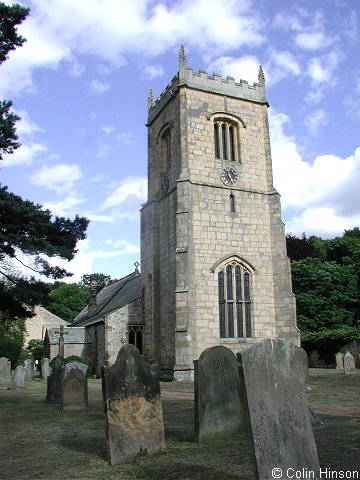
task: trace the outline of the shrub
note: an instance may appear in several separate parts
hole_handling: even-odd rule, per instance
[[[28,344],[27,348],[26,348],[32,355],[34,361],[36,360],[40,361],[44,356],[45,351],[44,348],[44,343],[42,339],[31,339]]]
[[[21,351],[18,357],[16,364],[16,366],[23,364],[25,361],[26,360],[30,359],[33,360],[32,354],[26,350],[21,350]]]
[[[12,369],[16,366],[18,359],[22,349],[22,338],[20,337],[11,338],[7,336],[0,336],[0,357],[4,357],[8,358],[11,362]]]
[[[75,361],[81,363],[82,363],[88,366],[87,373],[87,377],[92,376],[93,369],[92,364],[91,362],[82,357],[74,355],[70,355],[64,359],[65,363],[69,363]]]

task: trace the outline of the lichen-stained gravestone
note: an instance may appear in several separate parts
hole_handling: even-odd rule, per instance
[[[34,379],[35,369],[33,360],[27,359],[24,363],[26,371],[26,374],[25,379],[28,380],[32,380]]]
[[[195,440],[198,442],[204,442],[222,436],[241,433],[245,435],[244,413],[240,397],[240,383],[239,378],[238,363],[234,353],[224,346],[214,346],[203,351],[198,360],[194,361],[194,382],[195,404]]]
[[[115,364],[109,367],[102,367],[102,382],[103,396],[106,420],[106,430],[108,457],[109,461],[112,465],[134,461],[139,455],[152,454],[166,450],[162,408],[160,396],[160,390],[158,366],[147,362],[133,345],[127,343],[119,351]]]
[[[344,372],[344,355],[342,352],[338,352],[335,356],[336,360],[336,370],[341,370],[339,371]]]
[[[51,374],[47,378],[47,391],[46,402],[53,403],[61,403],[61,369],[64,364],[64,358],[59,356],[54,357],[50,362],[50,366],[52,370]]]
[[[246,424],[250,445],[253,455],[255,479],[274,479],[274,471],[278,479],[290,478],[290,473],[301,471],[314,472],[312,478],[319,478],[319,464],[306,395],[306,390],[299,355],[299,348],[292,344],[277,340],[268,339],[238,353],[240,380],[240,390],[243,397]]]
[[[344,373],[347,374],[356,373],[355,362],[355,360],[351,353],[348,351],[347,350],[344,356]]]
[[[87,366],[86,364],[74,361],[65,364],[61,370],[61,405],[64,410],[78,410],[87,408],[88,404]]]
[[[11,367],[11,361],[5,357],[1,357],[0,360],[0,387],[9,387],[10,383]]]

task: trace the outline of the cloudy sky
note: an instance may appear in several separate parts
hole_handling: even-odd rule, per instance
[[[272,145],[274,184],[282,197],[282,216],[288,233],[332,237],[360,224],[360,2],[355,0],[171,0],[24,0],[17,2],[30,7],[31,13],[19,30],[27,39],[26,45],[11,54],[9,60],[0,66],[0,98],[13,98],[15,111],[22,117],[17,129],[22,146],[15,154],[5,157],[1,166],[0,181],[15,193],[47,207],[55,214],[72,217],[77,213],[91,219],[87,240],[79,243],[79,253],[71,267],[76,274],[71,281],[77,281],[83,273],[98,272],[118,278],[132,271],[134,262],[140,260],[139,243],[139,207],[146,201],[147,145],[147,96],[151,87],[156,98],[178,70],[178,53],[180,44],[184,44],[189,65],[196,71],[203,70],[253,82],[257,80],[258,65],[262,64],[266,78]]]

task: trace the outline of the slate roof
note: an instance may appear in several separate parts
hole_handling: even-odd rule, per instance
[[[79,327],[75,328],[73,327],[64,327],[64,344],[82,344],[91,343],[91,339],[89,334],[84,327]],[[59,327],[55,328],[47,328],[47,335],[49,339],[49,344],[59,344],[60,331]]]
[[[123,306],[132,302],[141,297],[141,292],[142,284],[141,275],[136,271],[129,275],[106,286],[97,294],[96,301],[96,306],[90,313],[87,306],[79,313],[72,324],[72,328],[82,326],[86,326],[92,324],[97,323],[103,319],[103,317],[117,310]]]

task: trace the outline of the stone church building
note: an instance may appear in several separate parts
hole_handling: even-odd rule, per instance
[[[141,275],[136,272],[129,279],[136,291],[129,297],[118,295],[119,309],[129,308],[119,321],[106,324],[106,315],[98,317],[97,322],[87,323],[83,311],[73,324],[90,329],[96,351],[102,350],[102,357],[96,360],[97,365],[107,361],[112,363],[121,344],[128,341],[141,343],[141,351],[159,364],[163,378],[191,379],[193,375],[193,362],[207,346],[223,345],[236,352],[266,338],[277,338],[299,344],[299,332],[296,326],[295,298],[292,292],[290,266],[286,252],[285,233],[280,214],[280,196],[273,186],[272,167],[264,73],[260,66],[257,84],[250,85],[245,81],[236,82],[232,77],[223,78],[217,74],[210,76],[204,70],[197,73],[187,66],[185,52],[181,47],[179,59],[179,71],[155,101],[150,90],[148,101],[148,200],[141,210]],[[136,304],[136,315],[131,315],[129,307]]]

